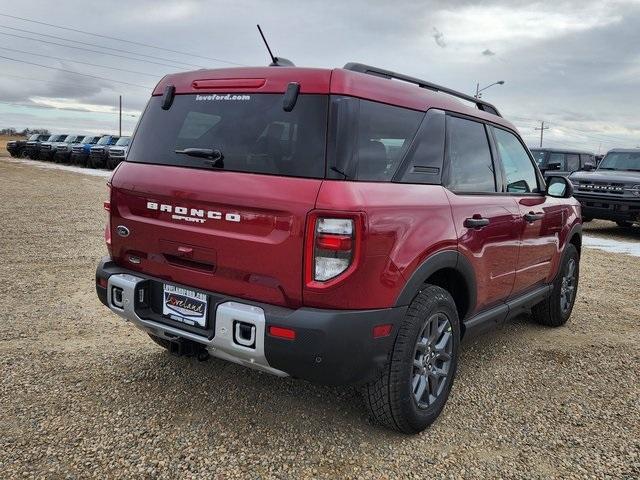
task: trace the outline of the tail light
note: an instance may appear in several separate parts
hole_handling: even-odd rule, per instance
[[[334,283],[333,281],[345,275],[352,270],[356,263],[358,250],[357,237],[357,231],[361,223],[358,215],[351,218],[342,218],[318,215],[312,215],[308,224],[307,237],[306,280],[308,284],[320,287]]]
[[[107,182],[108,192],[108,196],[109,200],[103,202],[103,207],[107,212],[107,220],[105,226],[104,235],[105,241],[108,251],[110,255],[112,254],[111,247],[111,228],[110,224],[111,210],[111,184]]]

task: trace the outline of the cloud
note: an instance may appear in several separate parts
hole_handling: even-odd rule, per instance
[[[494,56],[495,54],[495,52],[489,49],[486,49],[480,53],[484,56]]]
[[[447,45],[444,39],[444,34],[434,27],[433,30],[433,37],[437,45],[442,48],[445,48]]]

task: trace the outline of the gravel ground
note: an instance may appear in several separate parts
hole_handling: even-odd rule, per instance
[[[640,283],[640,258],[585,249],[580,289],[574,314],[566,326],[555,330],[539,327],[525,317],[464,345],[458,377],[448,404],[439,420],[423,434],[412,437],[398,435],[369,424],[354,388],[325,388],[294,379],[281,379],[216,360],[203,363],[166,354],[143,334],[105,309],[94,295],[93,276],[97,258],[105,253],[102,238],[105,180],[69,172],[40,169],[0,160],[0,379],[0,478],[425,478],[547,478],[551,477],[636,478],[640,477],[640,317],[637,306]],[[608,226],[595,222],[587,228],[593,235]]]

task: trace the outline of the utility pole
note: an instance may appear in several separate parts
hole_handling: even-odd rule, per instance
[[[545,126],[545,122],[543,121],[541,121],[541,127],[536,127],[535,130],[540,130],[540,148],[542,148],[543,144],[543,136],[544,130],[548,130],[549,129],[548,125],[546,128]]]
[[[122,95],[120,95],[119,98],[119,137],[123,136],[122,135]]]

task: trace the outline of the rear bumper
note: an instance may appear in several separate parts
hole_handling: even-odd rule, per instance
[[[574,193],[574,197],[580,202],[583,216],[584,217],[617,221],[633,221],[640,220],[640,199],[634,200],[628,198],[612,198],[607,196],[595,195],[583,195]]]
[[[183,326],[154,313],[140,304],[140,289],[153,289],[162,284],[161,280],[121,268],[108,257],[103,257],[96,271],[96,288],[99,299],[114,312],[151,334],[173,341],[186,340],[201,344],[214,356],[281,376],[288,375],[317,383],[334,385],[364,383],[374,378],[384,366],[407,308],[407,306],[372,310],[332,310],[307,308],[291,309],[229,297],[213,292],[206,292],[209,304],[209,318],[207,329]],[[245,347],[236,343],[233,337],[233,326],[236,321],[255,325],[256,339],[254,348]],[[269,326],[289,327],[297,332],[295,340],[285,340],[267,334]],[[373,327],[381,324],[393,324],[390,336],[373,338]],[[117,308],[113,302],[113,287],[123,289],[122,308]],[[106,280],[106,288],[100,285],[100,279]]]

